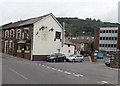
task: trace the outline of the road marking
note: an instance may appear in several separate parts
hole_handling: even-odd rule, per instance
[[[47,66],[43,65],[41,66],[45,67]]]
[[[108,84],[108,82],[106,81],[102,81],[97,83],[101,84]]]
[[[49,66],[45,66],[49,69],[51,68]]]
[[[79,77],[83,77],[83,75],[79,74],[72,73],[74,76]]]
[[[25,79],[29,79],[16,71],[10,68],[9,69],[20,76]]]
[[[70,72],[59,69],[56,69],[56,68],[44,65],[40,65],[49,69],[50,69],[60,72],[64,72],[66,74],[73,75],[77,77],[83,77],[83,75],[81,74],[72,73]]]
[[[56,71],[62,72],[64,71],[59,69]]]
[[[63,73],[70,74],[72,74],[70,72],[66,71]]]
[[[57,70],[58,69],[52,68],[53,70]]]

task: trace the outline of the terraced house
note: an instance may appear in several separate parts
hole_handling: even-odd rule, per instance
[[[15,56],[21,57],[24,58],[31,60],[45,60],[45,57],[53,53],[55,53],[59,52],[63,53],[67,55],[75,53],[74,52],[74,47],[71,43],[65,42],[64,31],[63,26],[60,24],[52,13],[46,15],[34,18],[26,19],[27,20],[22,20],[12,23],[7,24],[2,26],[2,52],[5,53]]]

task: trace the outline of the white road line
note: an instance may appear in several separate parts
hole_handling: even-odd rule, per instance
[[[52,68],[53,70],[57,70],[58,69]]]
[[[49,69],[51,68],[49,66],[45,66]]]
[[[64,71],[59,69],[56,71],[62,72]]]
[[[101,83],[105,84],[109,83],[106,81],[101,81]]]
[[[9,69],[20,76],[25,79],[29,79],[16,71],[10,68]]]
[[[70,74],[72,74],[70,72],[66,71],[63,73]]]
[[[41,66],[45,67],[47,66],[43,65]]]
[[[79,77],[83,77],[83,75],[79,74],[72,73],[74,76]]]
[[[101,84],[108,84],[108,82],[106,81],[102,81],[97,83]]]

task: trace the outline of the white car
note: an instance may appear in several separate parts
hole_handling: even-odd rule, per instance
[[[67,57],[66,58],[67,61],[74,61],[72,62],[78,61],[80,62],[84,61],[84,57],[82,55],[78,54],[73,54]]]

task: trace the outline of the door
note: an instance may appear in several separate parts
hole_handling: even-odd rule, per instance
[[[21,44],[21,57],[24,58],[25,50],[25,44]]]

